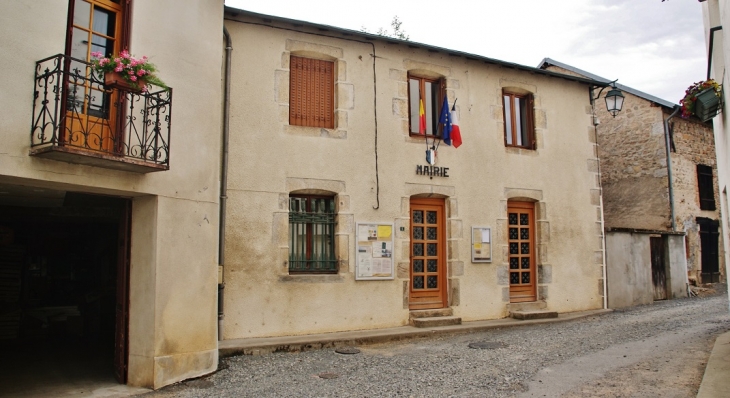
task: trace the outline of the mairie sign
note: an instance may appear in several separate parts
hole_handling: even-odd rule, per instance
[[[449,177],[448,173],[450,168],[446,167],[441,167],[426,165],[416,165],[416,175],[426,175],[432,177]]]

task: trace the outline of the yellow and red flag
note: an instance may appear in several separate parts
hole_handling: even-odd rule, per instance
[[[425,135],[426,133],[426,120],[424,106],[422,98],[419,103],[420,106],[419,111],[419,134]]]

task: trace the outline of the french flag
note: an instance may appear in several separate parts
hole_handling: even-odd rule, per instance
[[[458,148],[462,143],[462,139],[459,126],[458,115],[457,111],[455,109],[455,103],[451,110],[451,129],[450,136],[452,143],[455,148]]]

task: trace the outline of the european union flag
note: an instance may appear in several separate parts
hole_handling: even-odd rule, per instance
[[[440,112],[439,123],[442,127],[442,132],[441,136],[444,143],[451,146],[451,136],[452,126],[451,115],[450,110],[448,104],[448,99],[446,95],[444,95],[443,105]]]

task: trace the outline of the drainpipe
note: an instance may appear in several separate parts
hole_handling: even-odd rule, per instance
[[[219,265],[218,302],[218,341],[223,340],[224,296],[223,270],[225,262],[225,238],[226,216],[227,184],[228,164],[229,142],[229,123],[230,101],[231,58],[232,44],[230,34],[224,25],[223,32],[226,40],[225,55],[224,88],[223,118],[222,125],[223,129],[222,146],[221,171],[220,200],[219,223],[219,244],[218,251]]]
[[[680,106],[675,105],[673,113],[668,117],[664,121],[664,125],[665,143],[668,178],[669,198],[670,204],[670,208],[672,231],[676,233],[675,207],[674,205],[673,184],[672,175],[671,152],[671,146],[669,130],[669,120],[673,118],[680,110]]]
[[[671,163],[671,144],[669,130],[669,120],[673,118],[679,112],[681,108],[679,105],[675,105],[673,113],[664,120],[665,145],[666,149],[666,154],[668,177],[669,196],[672,232],[676,232],[677,230],[675,216],[675,207],[673,191],[672,166]],[[687,270],[685,269],[685,281],[687,294],[690,298],[690,291]]]

